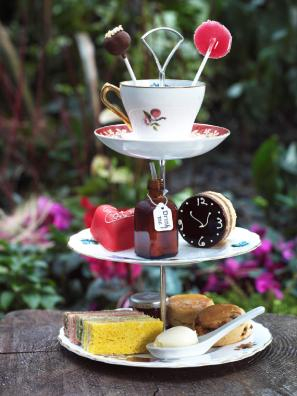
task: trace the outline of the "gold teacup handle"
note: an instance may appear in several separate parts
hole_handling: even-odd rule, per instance
[[[100,94],[100,98],[104,105],[110,110],[118,116],[128,127],[131,132],[132,128],[131,123],[127,115],[123,113],[119,107],[113,104],[107,99],[107,94],[108,96],[109,92],[114,92],[121,100],[120,90],[118,87],[113,85],[109,83],[105,83],[102,88]]]

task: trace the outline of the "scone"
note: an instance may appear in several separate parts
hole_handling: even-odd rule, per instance
[[[213,305],[213,300],[201,294],[186,294],[184,295],[176,295],[169,298],[168,303],[167,309],[168,315],[168,322],[170,326],[185,326],[189,327],[194,330],[195,326],[195,320],[198,313],[203,310],[207,307]]]
[[[199,336],[203,335],[218,328],[246,312],[243,309],[235,305],[231,304],[215,304],[204,309],[203,311],[199,312],[196,318],[195,328],[198,335]],[[228,334],[219,340],[214,346],[223,346],[235,343],[243,340],[251,335],[253,326],[250,320],[239,326]]]

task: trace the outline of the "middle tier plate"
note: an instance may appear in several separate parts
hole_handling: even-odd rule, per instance
[[[260,246],[261,242],[259,235],[243,228],[236,227],[231,233],[227,240],[223,245],[210,248],[195,248],[186,243],[181,237],[179,240],[179,252],[177,256],[170,258],[155,260],[138,257],[135,253],[133,248],[127,250],[115,252],[108,251],[100,244],[95,241],[90,232],[90,229],[85,229],[70,237],[68,245],[74,251],[82,255],[99,259],[117,262],[125,262],[133,264],[137,264],[153,266],[158,266],[162,265],[171,266],[189,265],[201,262],[223,259],[247,253]]]
[[[144,140],[137,137],[134,132],[130,132],[127,126],[123,124],[113,125],[102,127],[95,130],[95,136],[104,144],[108,147],[121,154],[137,158],[157,160],[183,159],[198,156],[204,154],[213,149],[225,140],[230,134],[229,130],[222,127],[204,124],[194,123],[191,135],[180,140]]]

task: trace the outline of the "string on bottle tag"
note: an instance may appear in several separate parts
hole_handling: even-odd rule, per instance
[[[157,204],[153,201],[148,192],[147,195],[147,196],[152,204],[155,206],[159,205],[159,203]],[[168,200],[168,199],[165,195],[164,197],[165,199],[165,203],[163,205],[167,206]]]

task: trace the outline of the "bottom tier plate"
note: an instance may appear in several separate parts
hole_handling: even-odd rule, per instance
[[[133,355],[126,356],[126,355],[115,356],[95,355],[87,352],[80,347],[70,342],[70,341],[64,334],[63,328],[60,329],[58,340],[63,347],[76,354],[82,357],[104,363],[116,365],[127,366],[153,368],[175,368],[198,367],[223,364],[238,361],[249,357],[265,349],[272,342],[272,336],[269,330],[259,323],[253,321],[253,334],[243,341],[223,347],[213,348],[205,355],[172,361],[161,361],[153,357],[149,354]]]
[[[188,244],[180,236],[179,243],[179,251],[177,256],[170,258],[157,260],[140,258],[135,254],[134,249],[130,249],[122,251],[114,252],[108,251],[100,244],[95,241],[92,236],[89,229],[85,229],[69,238],[68,246],[76,252],[86,256],[104,260],[119,262],[135,263],[143,265],[163,265],[172,266],[187,265],[206,261],[217,260],[240,255],[251,251],[258,247],[262,242],[257,234],[242,228],[236,227],[232,232],[224,244],[209,248],[196,248]]]

